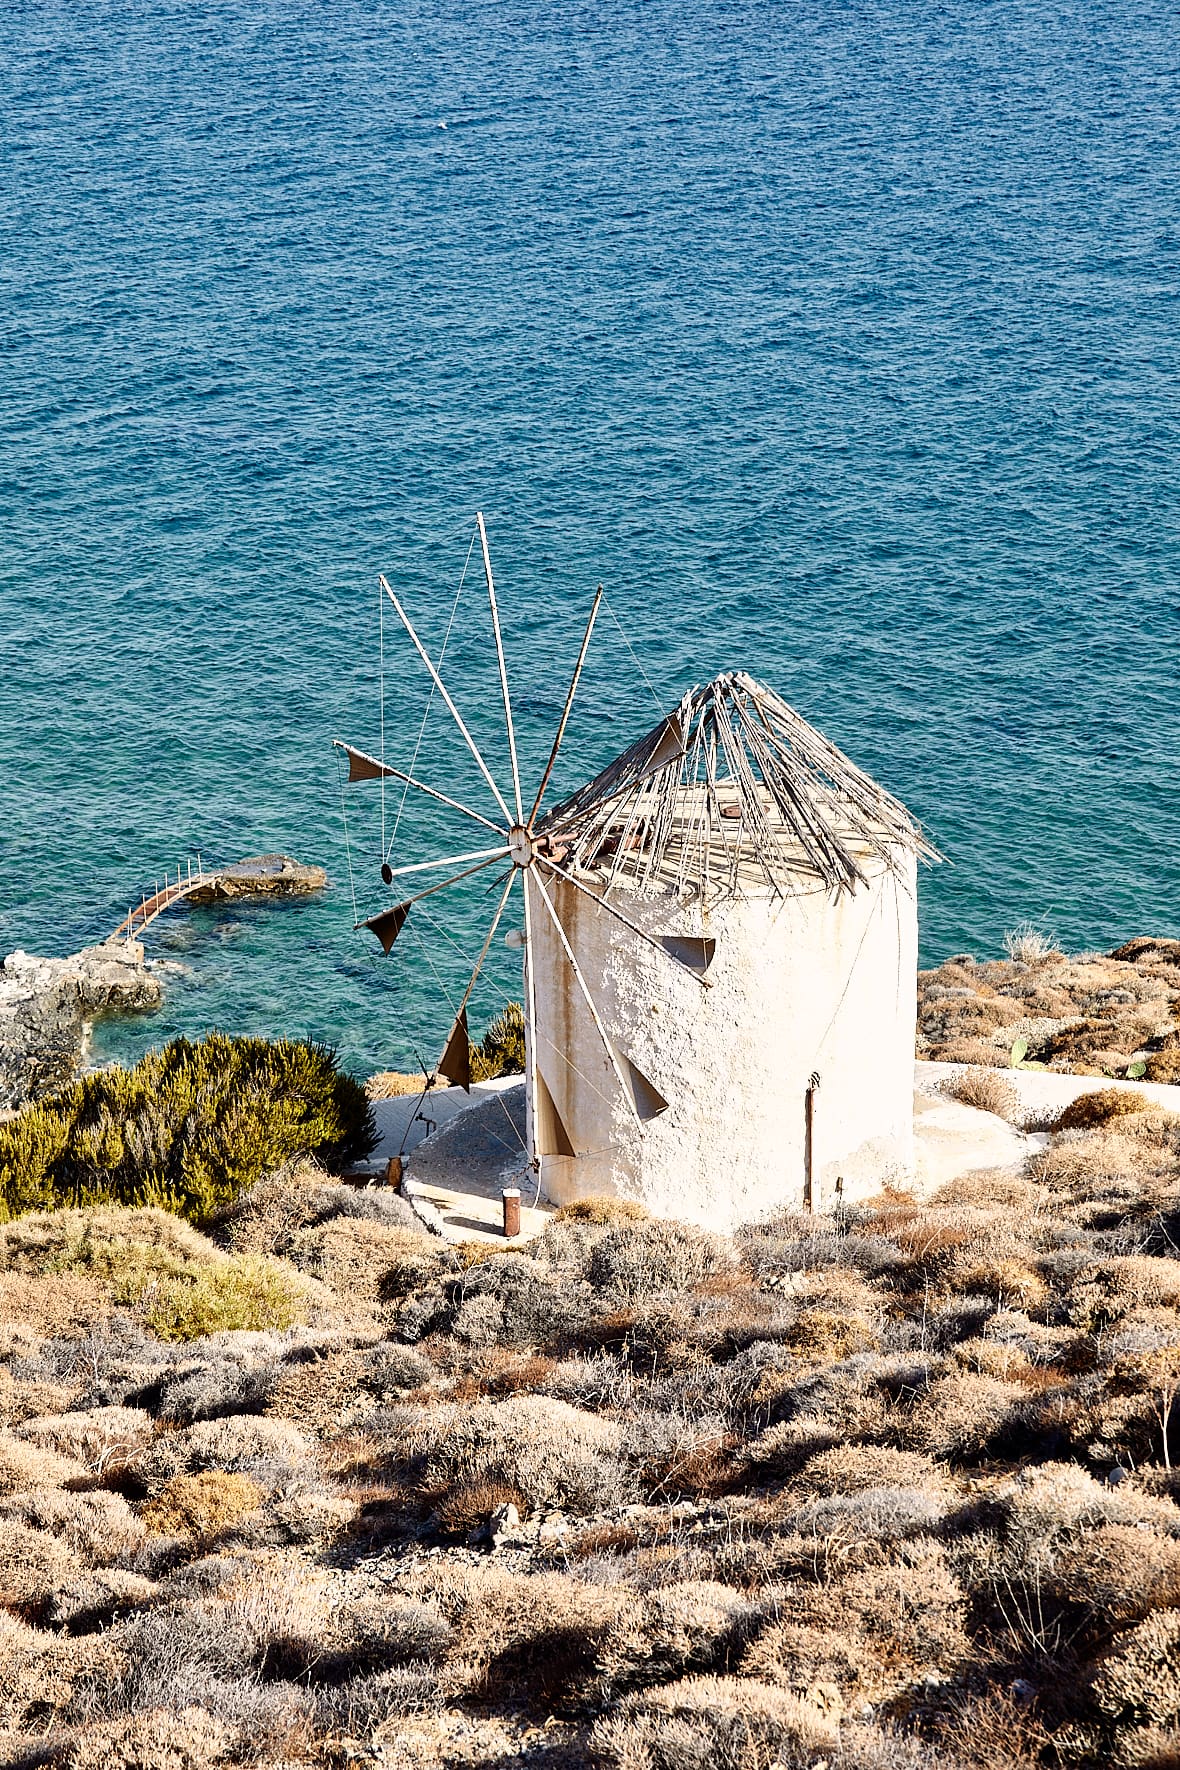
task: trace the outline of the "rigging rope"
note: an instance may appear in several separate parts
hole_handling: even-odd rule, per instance
[[[456,1004],[432,960],[427,945],[416,928],[412,932],[440,991],[447,1002],[454,1021],[458,1019]],[[521,1136],[507,1108],[498,1092],[496,1098],[515,1138],[527,1158],[529,1153],[526,1141]],[[424,912],[424,919],[437,928],[434,918]]]
[[[359,921],[347,815],[347,807],[342,755],[338,751],[334,750],[339,780],[341,807],[350,889],[354,921],[354,929],[359,925]]]
[[[379,682],[380,704],[380,748],[379,752],[382,768],[380,780],[381,830],[381,847],[383,860],[387,857],[386,834],[385,757],[385,676],[384,653],[384,608],[385,592],[378,580],[379,614]]]
[[[628,638],[626,633],[613,608],[608,597],[604,595],[603,600],[624,644],[643,680],[659,713],[663,716],[665,709],[656,692]]]

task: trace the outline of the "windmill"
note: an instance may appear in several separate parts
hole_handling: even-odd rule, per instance
[[[628,1193],[667,1213],[723,1228],[785,1205],[816,1208],[906,1175],[911,1160],[917,940],[916,865],[939,857],[907,809],[770,689],[738,670],[691,689],[671,712],[568,798],[544,811],[603,597],[595,596],[546,766],[526,810],[486,526],[477,519],[512,779],[502,791],[396,593],[380,581],[492,799],[486,815],[415,775],[344,743],[350,781],[391,778],[480,827],[484,846],[381,869],[387,886],[431,880],[362,923],[389,952],[421,901],[484,872],[494,873],[501,892],[436,1069],[451,1082],[470,1087],[467,1006],[514,889],[522,896],[528,1152],[543,1190],[554,1203],[595,1192]]]

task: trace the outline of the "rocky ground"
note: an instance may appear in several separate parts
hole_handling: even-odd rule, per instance
[[[1101,1095],[1050,1132],[1023,1174],[973,1174],[920,1205],[897,1193],[836,1217],[785,1217],[729,1239],[605,1206],[561,1217],[523,1251],[450,1246],[421,1232],[396,1196],[342,1185],[304,1164],[264,1180],[203,1234],[164,1212],[95,1210],[26,1217],[0,1228],[0,1764],[73,1770],[201,1770],[205,1766],[597,1765],[602,1770],[948,1770],[1062,1764],[1170,1769],[1180,1756],[1180,1328],[1180,1120],[1123,1094]]]
[[[1013,1060],[1081,1074],[1142,1078],[1164,1084],[1180,1082],[1180,940],[1138,938],[1109,953],[1067,957],[1031,934],[1010,939],[1010,957],[982,962],[961,954],[919,975],[919,1058],[1006,1068]]]

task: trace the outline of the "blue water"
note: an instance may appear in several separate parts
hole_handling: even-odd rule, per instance
[[[104,933],[175,859],[281,850],[328,865],[334,888],[313,905],[165,919],[149,944],[180,965],[161,1015],[106,1030],[102,1048],[129,1056],[181,1028],[314,1033],[360,1068],[434,1054],[486,904],[469,895],[383,958],[354,925],[331,735],[379,742],[378,570],[386,570],[436,646],[449,620],[477,506],[487,513],[528,776],[542,764],[594,584],[609,595],[559,781],[570,787],[656,718],[622,628],[661,702],[722,667],[752,668],[908,802],[952,861],[923,882],[924,955],[995,951],[1006,927],[1030,916],[1077,948],[1180,927],[1176,768],[1180,753],[1180,32],[1160,0],[892,4],[723,0],[557,7],[511,1],[221,0],[14,2],[0,16],[0,947],[63,952]],[[503,770],[490,650],[470,572],[449,644],[447,676]],[[391,761],[411,755],[424,702],[423,673],[386,624],[386,744]],[[349,832],[361,915],[382,904],[380,795],[358,788]],[[463,797],[481,793],[435,710],[420,760]],[[470,836],[412,806],[397,832],[399,861]],[[513,984],[512,956],[500,947],[476,1020]]]

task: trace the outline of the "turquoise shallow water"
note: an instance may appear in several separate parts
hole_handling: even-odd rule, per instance
[[[1033,916],[1074,947],[1180,928],[1178,793],[1180,647],[1180,69],[1174,11],[1162,4],[650,4],[552,8],[529,4],[81,1],[5,7],[0,23],[0,947],[62,952],[103,933],[168,863],[279,848],[328,865],[334,889],[314,905],[164,921],[151,946],[182,965],[159,1017],[106,1029],[102,1048],[129,1056],[180,1028],[314,1032],[359,1067],[434,1054],[483,906],[472,897],[383,960],[354,932],[331,735],[378,741],[377,570],[387,569],[436,644],[446,626],[478,505],[489,522],[528,768],[543,760],[589,597],[600,579],[661,701],[724,666],[752,668],[910,803],[951,861],[923,883],[924,954],[995,950],[1006,926]],[[560,780],[571,786],[655,718],[649,693],[611,620],[604,620]],[[447,672],[482,737],[498,743],[489,652],[474,597],[459,606]],[[391,760],[412,752],[423,679],[386,626],[386,731]],[[379,906],[380,820],[371,794],[351,825],[362,910]],[[423,758],[468,793],[478,790],[432,716]],[[444,835],[407,807],[398,856]],[[513,981],[504,951],[475,1018]]]

